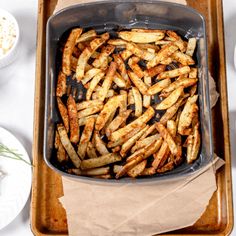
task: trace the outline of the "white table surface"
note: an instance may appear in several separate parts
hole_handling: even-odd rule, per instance
[[[9,11],[15,16],[19,23],[21,34],[21,44],[18,59],[10,66],[0,70],[0,125],[10,131],[22,142],[31,157],[33,129],[33,115],[34,93],[35,69],[36,38],[37,20],[37,0],[0,0],[0,7]],[[228,95],[231,138],[232,169],[233,181],[233,189],[236,193],[236,134],[236,71],[233,66],[233,53],[236,42],[236,32],[235,28],[236,20],[236,0],[223,0],[224,10],[225,34],[227,69]],[[29,208],[30,201],[29,199],[22,212],[18,215],[14,221],[5,228],[0,231],[0,236],[28,236],[33,235],[30,228],[29,214],[30,206]],[[236,229],[234,229],[231,235],[236,236]],[[236,202],[236,194],[233,201]],[[236,206],[233,211],[236,212]]]

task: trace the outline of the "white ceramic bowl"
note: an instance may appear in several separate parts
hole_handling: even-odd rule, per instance
[[[0,9],[0,20],[3,16],[6,20],[6,21],[10,21],[15,29],[15,37],[14,42],[10,49],[8,50],[6,54],[1,57],[0,55],[0,68],[4,67],[8,65],[13,62],[16,58],[18,49],[20,34],[19,27],[17,22],[13,15],[6,11],[7,10]],[[1,35],[1,31],[0,33]]]

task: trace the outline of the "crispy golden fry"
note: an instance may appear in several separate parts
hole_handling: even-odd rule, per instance
[[[113,52],[115,48],[115,46],[111,45],[109,45],[105,47],[102,50],[102,51],[97,59],[96,58],[92,64],[94,67],[99,68],[106,69],[108,65],[108,57],[112,52],[113,54]]]
[[[119,146],[120,145],[121,145],[131,138],[135,135],[141,130],[145,128],[146,125],[143,122],[141,125],[137,125],[128,133],[124,135],[122,135],[115,141],[113,141],[109,142],[107,146],[110,148]]]
[[[147,137],[141,140],[138,140],[134,146],[132,147],[131,152],[132,153],[133,153],[138,150],[150,144],[154,141],[158,139],[161,136],[158,134],[154,134],[154,135]]]
[[[161,92],[166,93],[167,93],[171,92],[177,88],[181,86],[185,88],[188,87],[189,87],[197,83],[198,79],[196,78],[183,78],[179,79],[170,84],[169,86],[162,90],[164,91]]]
[[[113,167],[113,171],[115,174],[119,172],[122,168],[123,166],[118,165],[114,165]]]
[[[174,156],[174,161],[175,165],[179,165],[182,161],[183,160],[182,155],[182,140],[181,135],[177,134],[175,138],[175,141],[177,145],[177,153],[175,157]]]
[[[186,47],[185,42],[181,39],[182,38],[173,31],[168,30],[167,32],[166,32],[168,36],[169,36],[171,40],[175,42],[175,43],[179,48],[181,52],[185,52],[186,51]]]
[[[57,127],[57,128],[60,138],[62,144],[69,156],[72,162],[75,166],[76,168],[80,168],[81,161],[73,147],[67,135],[66,129],[65,128],[62,124],[58,124]]]
[[[176,124],[174,120],[168,120],[167,123],[167,129],[169,133],[170,133],[173,138],[175,138],[177,132],[177,128]]]
[[[126,82],[118,72],[116,72],[113,77],[113,80],[116,85],[121,88],[125,88],[126,86]]]
[[[155,109],[158,110],[164,110],[169,108],[174,105],[179,98],[183,93],[183,89],[185,89],[181,86],[177,88],[177,89],[170,93],[171,94],[160,103],[158,104],[157,105]]]
[[[60,114],[64,125],[67,132],[69,132],[69,119],[68,112],[66,107],[61,100],[60,97],[57,97],[57,103]]]
[[[72,30],[68,38],[63,51],[62,66],[62,72],[66,75],[68,76],[71,75],[71,61],[70,59],[72,55],[74,47],[75,47],[77,37],[81,35],[82,31],[82,29],[81,28],[77,28]]]
[[[83,85],[84,85],[90,81],[93,77],[100,73],[102,73],[102,70],[97,68],[93,68],[89,70],[85,73],[85,74],[82,80],[81,81]]]
[[[86,154],[87,147],[93,132],[95,121],[96,119],[94,117],[90,117],[87,121],[84,128],[83,133],[82,133],[80,141],[78,145],[78,150],[77,152],[80,158],[83,160]]]
[[[122,113],[127,111],[127,100],[128,96],[126,91],[121,90],[120,93],[122,95],[123,95],[119,105],[120,110],[119,108],[119,114],[123,114]]]
[[[66,75],[62,72],[60,70],[57,81],[56,94],[57,97],[62,97],[65,93],[66,95],[66,88],[67,90],[66,81]]]
[[[126,84],[126,88],[130,87],[130,80],[127,73],[125,64],[123,60],[119,54],[114,54],[113,57],[115,62],[116,62],[118,69],[119,70],[122,77],[124,79]]]
[[[179,51],[175,51],[177,52],[173,53],[172,58],[176,61],[180,63],[185,66],[190,65],[194,65],[195,63],[195,62],[192,58],[192,57]]]
[[[183,74],[189,73],[190,72],[190,68],[189,66],[186,66],[176,69],[168,71],[163,72],[158,75],[157,78],[157,79],[162,80],[160,79],[170,78],[174,78]]]
[[[154,159],[152,163],[152,167],[156,170],[158,168],[162,167],[165,163],[169,156],[170,152],[167,142],[164,141],[161,146],[159,150],[153,155]]]
[[[138,117],[142,115],[142,97],[139,91],[136,87],[132,87],[132,89],[135,105],[135,116]]]
[[[119,139],[121,137],[127,134],[133,129],[138,126],[139,126],[144,123],[146,123],[153,117],[155,113],[154,109],[150,106],[142,115],[135,120],[130,123],[126,126],[112,133],[110,137],[111,137],[111,141],[115,141]]]
[[[187,161],[189,164],[193,162],[195,160],[196,160],[199,150],[200,146],[200,134],[198,128],[199,125],[197,123],[193,129],[193,143],[190,158],[188,155],[187,157]]]
[[[130,89],[128,93],[128,105],[134,104],[134,99],[132,89]]]
[[[101,87],[97,85],[95,89],[97,91],[92,94],[92,99],[95,100],[99,99],[99,92],[101,91]],[[109,89],[107,94],[106,97],[106,98],[110,98],[116,95],[115,91],[113,89]]]
[[[147,95],[143,95],[143,105],[146,109],[147,108],[150,106],[151,102],[151,96]],[[152,81],[150,76],[144,76],[144,82],[149,88],[151,85]]]
[[[180,116],[178,124],[178,133],[182,135],[186,135],[186,133],[184,133],[184,129],[185,131],[191,124],[194,114],[197,112],[198,108],[195,104],[197,100],[198,96],[196,95],[192,96],[194,97],[189,97]]]
[[[89,86],[86,93],[86,99],[88,102],[91,98],[92,94],[94,91],[96,87],[103,77],[104,77],[105,73],[103,72],[99,72],[98,74],[94,76],[94,77],[89,85]]]
[[[138,64],[139,58],[134,56],[135,57],[131,57],[128,61],[128,64],[129,66],[137,76],[141,79],[144,75],[144,73]]]
[[[190,163],[191,163],[192,154],[193,146],[194,138],[192,134],[190,134],[187,139],[185,143],[187,147],[187,162]]]
[[[147,94],[148,87],[147,86],[135,73],[128,71],[128,74],[130,78],[133,83],[143,95]]]
[[[92,115],[80,118],[79,121],[79,126],[84,126],[86,123],[88,119],[92,118],[92,117],[96,119],[98,117],[97,113],[96,115]]]
[[[97,118],[95,126],[96,131],[97,130],[101,130],[103,128],[107,121],[110,115],[114,111],[118,108],[119,104],[125,95],[117,95],[119,96],[115,96],[109,99],[107,103],[104,106],[102,110]]]
[[[119,128],[123,122],[125,122],[131,113],[133,111],[130,109],[131,110],[124,111],[124,112],[119,114],[109,125],[106,129],[106,134],[108,138],[111,134],[113,132]]]
[[[136,43],[150,43],[155,42],[164,38],[165,34],[164,33],[160,31],[156,32],[143,32],[127,31],[123,31],[118,33],[118,36],[124,40],[129,41]]]
[[[160,47],[156,45],[152,44],[148,44],[141,43],[137,44],[139,48],[143,49],[144,50],[148,50],[150,52],[154,53],[159,51],[160,49]]]
[[[68,112],[70,128],[70,141],[75,144],[78,143],[80,135],[80,132],[78,120],[77,109],[76,104],[74,99],[71,94],[68,98],[67,103]]]
[[[85,108],[95,106],[102,105],[103,105],[103,102],[99,100],[89,100],[91,101],[86,101],[80,102],[76,104],[78,112],[80,110],[87,109]]]
[[[164,45],[172,43],[170,42],[172,41],[160,40],[158,41],[156,41],[155,44],[158,45]]]
[[[110,39],[110,41],[109,39],[107,43],[110,45],[117,46],[122,46],[126,47],[126,46],[128,42],[124,40],[120,39]]]
[[[148,61],[152,60],[155,56],[155,53],[151,53],[150,51],[141,49],[137,44],[131,43],[127,43],[126,48],[130,51],[135,55],[140,58]]]
[[[154,95],[160,92],[171,84],[171,80],[168,78],[163,80],[162,80],[156,83],[150,87],[148,89],[147,93],[150,95]]]
[[[85,69],[85,67],[88,61],[91,56],[100,46],[106,42],[106,39],[102,38],[97,38],[93,40],[90,42],[90,46],[85,48],[81,54],[79,58],[77,63],[76,74],[76,79],[79,81],[83,78]],[[107,39],[109,38],[109,34],[108,33]]]
[[[167,58],[160,61],[160,64],[164,65],[168,65],[172,63],[173,59],[171,57],[167,57]]]
[[[81,168],[82,170],[91,169],[93,168],[105,166],[105,165],[117,162],[121,160],[123,158],[116,153],[111,153],[104,155],[97,158],[85,160],[84,159],[81,163]]]
[[[146,132],[149,127],[148,124],[146,127],[142,129],[136,134],[125,142],[122,146],[120,153],[123,158],[126,154],[138,139]]]
[[[99,100],[104,101],[113,81],[113,78],[117,68],[117,64],[115,62],[111,62],[109,68],[102,85],[102,89],[99,93]]]
[[[127,173],[130,177],[134,178],[141,174],[145,168],[147,163],[147,160],[144,160],[138,164],[127,172]]]
[[[149,69],[148,69],[145,71],[146,73],[147,74],[151,77],[153,77],[159,74],[164,71],[165,71],[166,67],[166,65],[160,65],[153,67]]]
[[[167,143],[172,154],[175,155],[177,154],[177,146],[175,142],[172,137],[168,131],[162,124],[158,122],[157,124],[156,122],[156,127],[161,136],[162,136]]]
[[[107,149],[105,144],[101,138],[98,132],[96,131],[95,130],[94,137],[96,150],[102,155],[108,154],[109,152]]]
[[[87,152],[88,159],[89,158],[97,158],[96,150],[94,146],[91,142],[88,142],[86,153]]]
[[[197,40],[196,38],[189,38],[187,46],[186,55],[191,56],[189,57],[193,56],[196,46]]]
[[[198,73],[197,68],[191,68],[189,74],[189,78],[197,78],[197,71]]]
[[[153,175],[157,172],[156,171],[153,167],[148,167],[150,168],[146,168],[142,171],[143,172],[138,175],[140,176],[148,176]]]
[[[99,106],[95,106],[87,108],[78,112],[78,118],[82,118],[88,116],[89,116],[98,112],[102,110],[103,109],[103,105],[97,105]]]
[[[84,41],[89,41],[95,38],[97,35],[95,30],[89,30],[91,31],[86,31],[88,32],[84,33],[78,37],[77,36],[76,43],[86,42]]]
[[[126,49],[127,50],[123,50],[120,54],[121,58],[125,61],[131,56],[134,54],[130,51]]]
[[[172,170],[174,167],[174,163],[175,162],[171,161],[169,162],[165,165],[159,169],[158,168],[156,172],[158,173],[162,173]]]
[[[151,61],[148,61],[147,66],[148,70],[149,69],[155,66],[161,62],[163,60],[164,60],[169,57],[176,51],[178,50],[178,47],[172,43],[165,45],[156,55]]]
[[[141,137],[140,140],[141,140],[145,139],[148,135],[153,134],[157,133],[156,132],[156,129],[155,124],[154,124],[150,126],[144,133]]]

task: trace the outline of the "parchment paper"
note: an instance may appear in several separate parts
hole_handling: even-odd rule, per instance
[[[225,163],[219,157],[215,157],[214,161],[199,172],[189,178],[170,182],[152,183],[139,183],[133,182],[128,184],[126,183],[108,184],[104,185],[96,183],[92,184],[81,181],[81,182],[62,177],[63,184],[64,196],[59,199],[66,211],[67,217],[69,236],[101,236],[119,236],[130,236],[134,235],[141,236],[147,236],[170,231],[193,225],[201,216],[205,210],[216,188],[215,171]],[[66,7],[80,3],[94,2],[100,0],[59,0],[56,6],[54,13]],[[216,91],[214,79],[209,75],[209,82],[210,88],[211,108],[215,105],[218,99],[219,95]],[[186,5],[186,0],[167,0],[170,2],[176,2]]]

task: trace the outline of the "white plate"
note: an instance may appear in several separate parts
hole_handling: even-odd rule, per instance
[[[25,205],[28,199],[30,192],[31,188],[32,172],[31,166],[21,161],[11,159],[0,156],[0,170],[6,174],[0,181],[0,229],[6,226],[15,219],[15,218],[21,211]],[[22,158],[30,163],[30,159],[26,151],[20,142],[10,132],[5,129],[0,127],[0,142],[10,148],[17,150],[18,154],[22,154]]]

